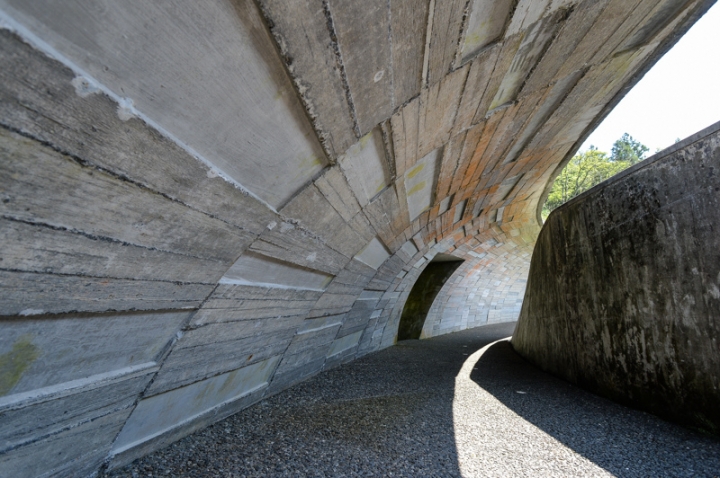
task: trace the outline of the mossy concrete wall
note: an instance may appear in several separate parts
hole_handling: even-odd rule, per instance
[[[512,344],[521,355],[550,372],[610,398],[690,426],[720,434],[720,237],[720,122],[597,187],[554,211],[543,226],[533,256],[524,303]]]

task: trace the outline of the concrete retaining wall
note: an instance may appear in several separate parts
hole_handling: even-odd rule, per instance
[[[720,434],[720,241],[717,230],[720,223],[720,122],[589,191],[552,212],[542,230],[533,255],[524,303],[512,344],[519,353],[546,370],[603,395],[693,427]]]

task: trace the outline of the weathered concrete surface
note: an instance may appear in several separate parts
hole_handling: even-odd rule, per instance
[[[0,6],[61,53],[126,100],[128,107],[125,115],[130,119],[136,110],[146,115],[205,158],[222,172],[276,208],[306,184],[326,163],[323,152],[306,119],[301,105],[275,51],[269,35],[255,6],[248,0],[228,1],[216,0],[203,5],[192,4],[174,5],[170,2],[153,5],[137,2],[113,3],[101,8],[90,2],[75,2],[60,5],[53,2],[27,2],[3,0]],[[271,167],[276,174],[262,173],[261,165]],[[193,121],[198,111],[202,112],[202,121]],[[278,131],[275,135],[267,136],[266,131]]]
[[[167,393],[156,395],[142,402],[133,412],[132,417],[126,424],[114,443],[112,453],[116,454],[120,453],[176,427],[184,422],[188,422],[222,405],[236,400],[267,386],[267,382],[277,364],[278,358],[274,357],[244,368],[220,375],[179,388]],[[181,407],[175,406],[178,400],[186,406]]]
[[[10,430],[0,451],[0,475],[86,475],[103,466],[117,466],[329,368],[393,345],[405,301],[420,273],[438,252],[466,260],[441,289],[422,333],[427,337],[492,322],[517,318],[532,248],[539,229],[536,212],[555,170],[616,100],[714,2],[708,1],[523,0],[516,2],[375,0],[360,4],[343,0],[213,0],[202,6],[174,1],[112,3],[0,0],[0,355],[3,359],[0,428]],[[231,381],[222,402],[201,400],[194,409],[187,404],[227,378],[247,375],[259,379]],[[170,418],[138,426],[158,402]],[[260,375],[249,373],[271,363]],[[55,460],[32,458],[42,453]]]
[[[525,299],[512,344],[521,355],[551,372],[598,393],[690,426],[720,434],[720,357],[718,346],[720,331],[720,246],[717,233],[720,213],[720,122],[596,187],[553,212],[541,232],[533,256]]]

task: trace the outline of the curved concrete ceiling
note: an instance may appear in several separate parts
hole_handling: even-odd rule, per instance
[[[714,2],[702,0],[522,0],[518,1],[440,0],[259,0],[71,2],[0,0],[0,118],[0,201],[2,335],[0,353],[26,360],[0,387],[0,410],[12,410],[13,419],[32,426],[6,429],[0,459],[30,471],[92,469],[109,456],[118,464],[327,368],[393,344],[404,301],[424,265],[440,252],[466,259],[439,294],[425,336],[518,317],[532,247],[539,231],[537,210],[552,176],[626,89]],[[93,392],[101,405],[77,411],[73,418],[42,421],[42,404]],[[29,447],[59,447],[55,439],[72,428],[78,437],[66,463],[45,463]]]

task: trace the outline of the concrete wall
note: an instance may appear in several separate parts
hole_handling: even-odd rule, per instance
[[[720,335],[720,244],[717,233],[720,211],[720,122],[596,187],[552,212],[541,232],[533,255],[527,291],[512,344],[521,355],[551,372],[598,393],[687,425],[720,434],[720,356],[717,342]]]
[[[426,322],[426,337],[492,321],[515,319],[538,226],[535,212],[553,172],[615,101],[713,2],[709,1],[522,0],[494,6],[484,0],[414,1],[237,0],[125,2],[0,0],[0,475],[87,475],[104,465],[117,466],[333,366],[393,344],[405,299],[424,266],[436,253],[452,253],[466,261],[440,292],[438,320]]]

